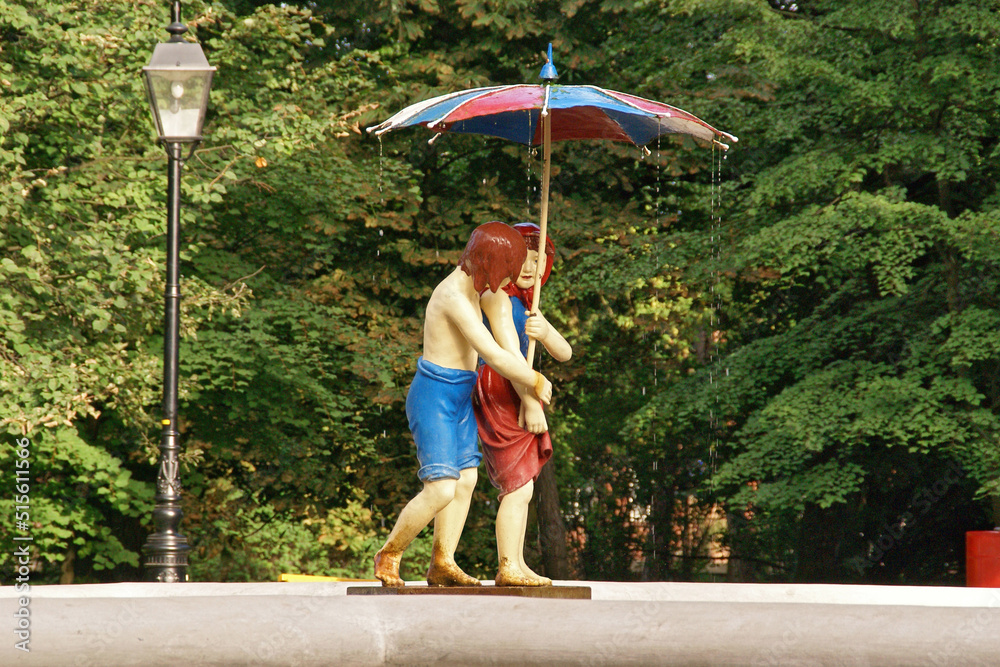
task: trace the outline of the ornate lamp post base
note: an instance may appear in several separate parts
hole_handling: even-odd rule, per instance
[[[183,535],[175,535],[176,540],[158,539],[163,536],[154,536],[149,539],[144,547],[146,579],[151,582],[172,583],[187,581],[187,571],[188,563],[187,554],[190,548]]]
[[[179,450],[177,434],[170,419],[163,419],[164,432],[161,444],[161,461],[157,481],[156,505],[153,511],[155,532],[149,536],[143,548],[146,580],[156,582],[171,583],[187,581],[188,553],[190,549],[186,537],[177,531],[183,514],[180,503],[181,491],[178,456]],[[173,293],[175,303],[179,298],[178,290],[167,287],[168,300]],[[168,325],[168,331],[176,336],[176,330]],[[176,351],[176,337],[172,347]],[[168,308],[168,312],[177,313],[172,309]],[[168,247],[173,247],[169,240]]]

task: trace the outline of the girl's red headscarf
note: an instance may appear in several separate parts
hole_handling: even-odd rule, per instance
[[[528,250],[538,250],[540,234],[540,228],[537,224],[528,222],[513,224],[513,229],[517,230],[523,237]],[[503,288],[508,295],[518,297],[526,308],[530,308],[533,296],[533,288],[523,289],[517,286],[516,279]],[[555,256],[555,249],[551,236],[547,235],[545,252],[546,258],[546,264],[541,277],[541,284],[544,285],[550,275]]]

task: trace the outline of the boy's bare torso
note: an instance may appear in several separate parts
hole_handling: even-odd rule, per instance
[[[478,298],[471,280],[461,269],[457,268],[435,288],[427,305],[424,322],[423,355],[425,360],[445,368],[475,371],[478,363],[478,353],[468,339],[468,331],[462,328],[470,322],[481,322],[482,317]]]

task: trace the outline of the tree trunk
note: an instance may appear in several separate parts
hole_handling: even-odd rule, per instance
[[[70,585],[74,583],[75,577],[75,572],[74,565],[76,553],[76,548],[71,546],[67,551],[65,558],[60,567],[60,585]]]
[[[565,580],[571,578],[567,546],[567,535],[560,509],[558,489],[554,472],[554,461],[550,460],[542,469],[535,485],[535,493],[537,501],[537,515],[543,574],[554,580]]]
[[[730,583],[751,583],[757,581],[756,565],[748,558],[740,557],[752,552],[748,545],[749,540],[747,535],[752,528],[746,518],[737,512],[726,512],[730,552],[727,565],[726,581]]]
[[[674,487],[660,487],[655,491],[651,502],[652,508],[649,522],[650,532],[648,539],[649,549],[644,562],[643,579],[647,581],[671,581],[671,546],[671,537],[673,533],[674,505],[673,507]]]
[[[825,509],[811,503],[806,505],[800,524],[799,544],[797,550],[797,563],[793,579],[797,583],[840,583],[843,578],[840,552],[842,547],[845,531],[854,523],[846,504],[835,505]]]

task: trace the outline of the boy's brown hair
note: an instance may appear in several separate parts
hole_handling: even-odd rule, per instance
[[[481,225],[474,230],[459,261],[461,269],[472,278],[476,290],[481,293],[489,287],[492,291],[496,291],[505,279],[516,280],[527,254],[527,250],[522,234],[505,223],[493,221]]]

